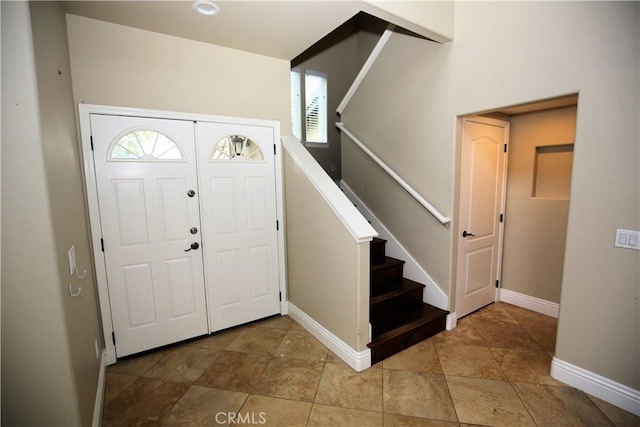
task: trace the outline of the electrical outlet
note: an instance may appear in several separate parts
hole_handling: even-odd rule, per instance
[[[616,235],[614,245],[616,247],[627,248],[629,249],[640,250],[640,232],[632,230],[616,229]]]
[[[70,275],[73,276],[76,269],[77,268],[76,261],[75,247],[72,245],[68,251],[69,269],[70,267]]]

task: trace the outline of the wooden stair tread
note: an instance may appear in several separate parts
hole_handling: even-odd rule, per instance
[[[411,280],[409,279],[403,278],[396,283],[393,283],[384,289],[387,291],[374,296],[372,292],[370,304],[373,305],[392,298],[412,292],[416,291],[418,289],[424,289],[425,285]]]
[[[390,257],[386,256],[385,255],[385,259],[383,263],[375,264],[371,265],[371,269],[372,275],[374,271],[390,267],[393,267],[406,264],[405,263],[405,261]]]
[[[386,314],[384,319],[370,319],[373,326],[374,336],[369,346],[372,349],[377,345],[422,325],[445,318],[448,312],[423,302],[417,309],[409,310],[401,310]]]

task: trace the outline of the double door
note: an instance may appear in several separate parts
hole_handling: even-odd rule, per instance
[[[271,126],[90,114],[96,189],[99,209],[99,223],[116,357],[120,357],[231,327],[280,312],[274,147],[275,129]]]

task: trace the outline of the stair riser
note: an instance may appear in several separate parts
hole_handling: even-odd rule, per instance
[[[385,258],[385,243],[377,243],[370,246],[370,261],[371,265],[379,264],[384,262]]]
[[[406,333],[375,346],[371,346],[372,365],[387,358],[440,332],[445,330],[446,326],[446,317],[443,317],[424,325],[422,325]]]
[[[371,271],[370,282],[371,286],[374,287],[396,280],[402,279],[403,275],[403,265],[395,265],[376,269]]]
[[[387,299],[371,304],[370,311],[371,324],[375,325],[378,318],[386,313],[394,312],[399,310],[415,308],[422,304],[423,293],[422,289],[417,289],[417,290]]]

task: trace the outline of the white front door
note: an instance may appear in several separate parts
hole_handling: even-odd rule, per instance
[[[272,127],[218,123],[198,122],[196,130],[203,222],[203,234],[206,244],[204,248],[210,318],[210,328],[212,332],[275,314],[280,312],[277,240],[276,192],[274,158],[274,131]]]
[[[496,289],[501,259],[502,231],[501,213],[503,212],[506,180],[506,152],[509,124],[502,121],[484,118],[469,118],[463,120],[460,196],[460,217],[458,235],[457,279],[455,312],[459,318],[495,301]]]
[[[116,344],[116,355],[120,357],[208,333],[204,281],[196,166],[194,123],[190,121],[156,119],[91,114],[90,119],[104,252],[112,321]]]

